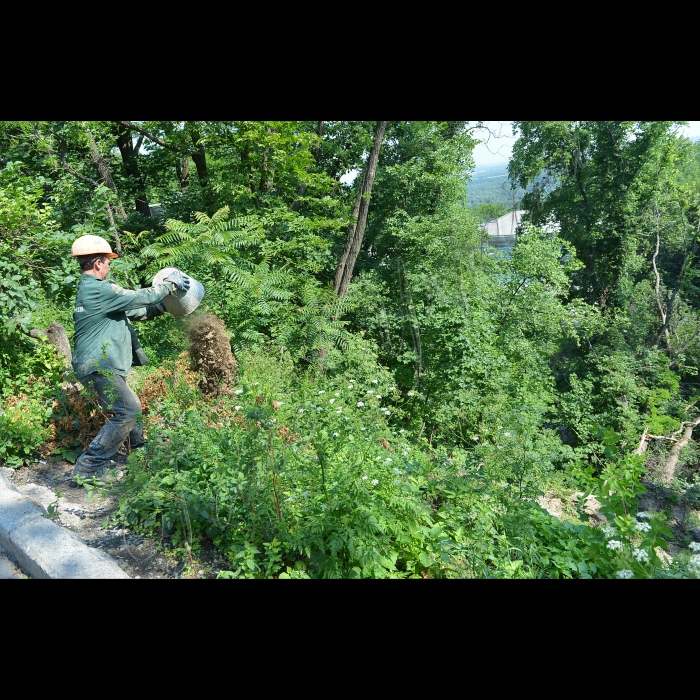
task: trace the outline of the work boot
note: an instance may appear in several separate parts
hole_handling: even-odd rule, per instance
[[[123,472],[117,462],[111,459],[108,465],[90,473],[74,473],[73,478],[69,483],[70,488],[77,488],[85,484],[97,486],[107,486],[112,485],[123,478]],[[76,482],[76,477],[80,478],[82,483]]]

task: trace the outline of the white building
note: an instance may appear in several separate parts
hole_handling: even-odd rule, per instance
[[[517,226],[521,223],[523,215],[525,214],[525,210],[517,210],[506,214],[493,220],[489,221],[482,225],[489,237],[489,243],[496,246],[508,246],[515,244],[515,233]]]

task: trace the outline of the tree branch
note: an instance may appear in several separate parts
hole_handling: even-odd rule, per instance
[[[129,121],[118,121],[114,123],[122,125],[135,131],[157,144],[165,148],[178,153],[185,152],[190,152],[165,141],[144,129],[136,125]],[[140,148],[140,141],[139,146]]]

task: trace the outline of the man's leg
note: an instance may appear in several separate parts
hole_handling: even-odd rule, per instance
[[[142,431],[138,423],[141,412],[141,405],[137,395],[128,386],[124,378],[119,375],[106,376],[96,372],[79,380],[86,387],[94,389],[103,410],[112,414],[84,453],[76,460],[73,475],[85,478],[99,476],[112,465],[111,460],[125,440],[139,438],[143,441]]]

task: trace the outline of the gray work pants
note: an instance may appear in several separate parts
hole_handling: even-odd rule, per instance
[[[76,461],[72,475],[84,477],[100,475],[112,465],[111,460],[125,442],[132,449],[144,442],[141,424],[141,404],[139,398],[128,386],[124,377],[117,375],[105,376],[96,372],[79,379],[85,387],[95,391],[102,409],[112,415],[90,444],[87,450]]]

